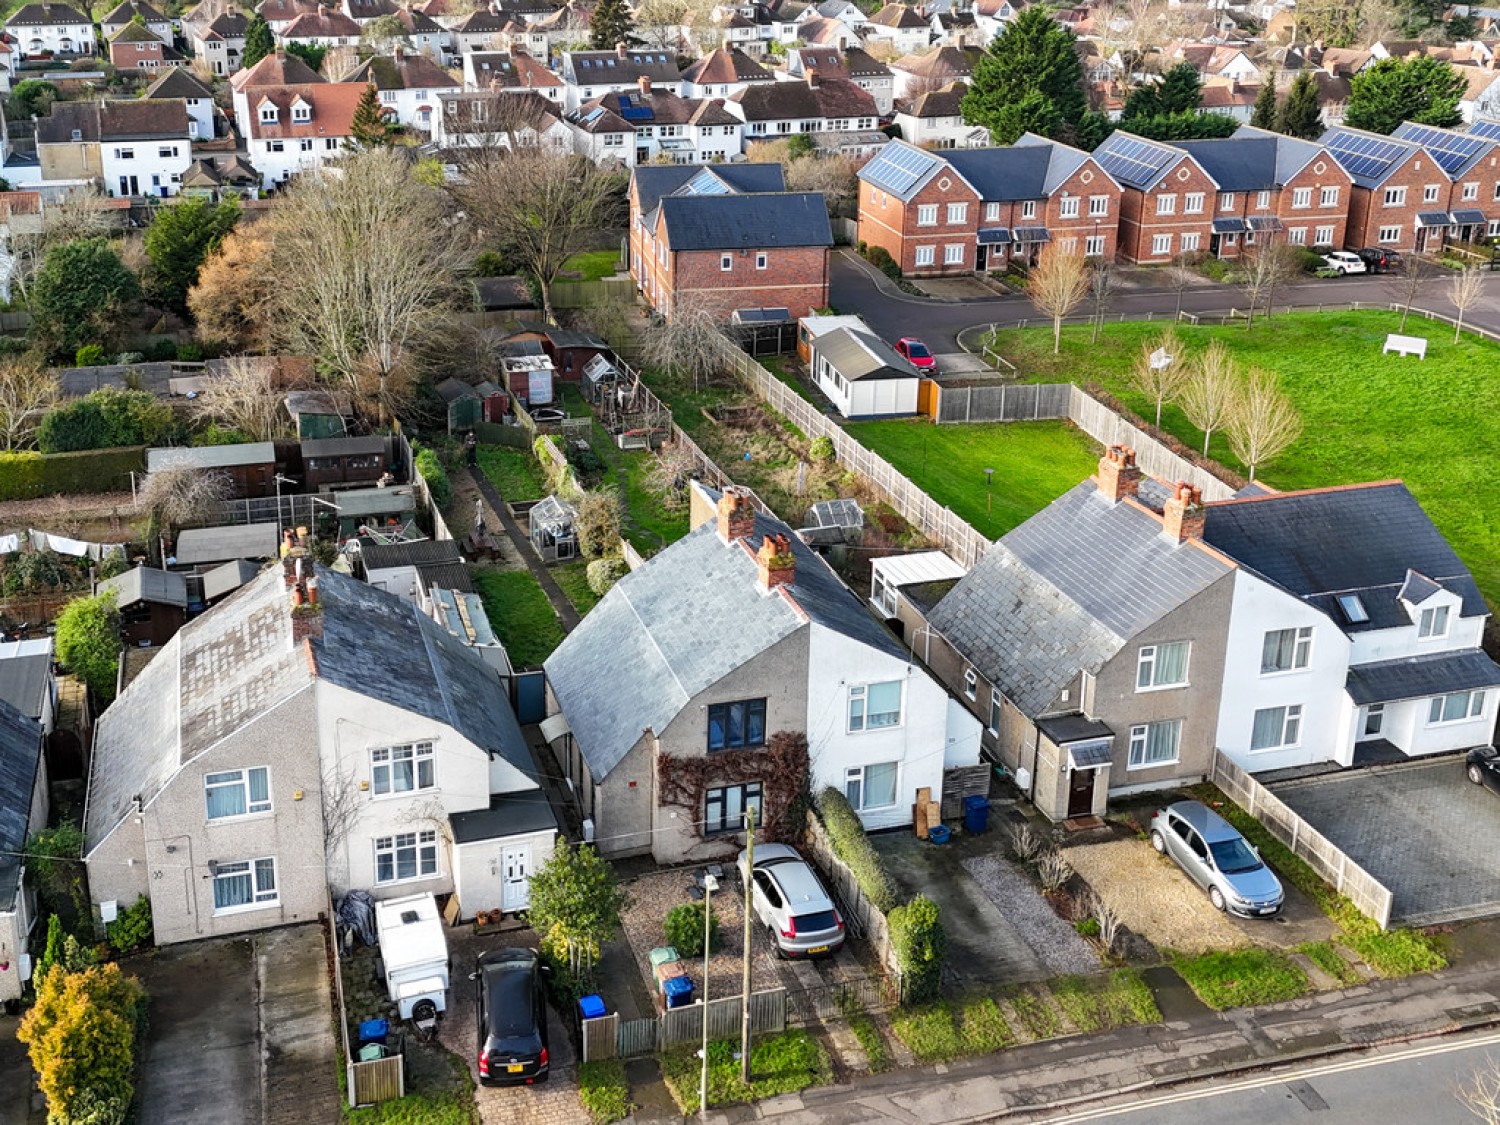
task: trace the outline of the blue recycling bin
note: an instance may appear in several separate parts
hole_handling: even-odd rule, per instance
[[[971,795],[964,798],[963,803],[964,826],[967,833],[976,835],[984,833],[987,829],[990,804],[987,797],[979,795]]]
[[[672,1009],[689,1006],[693,1003],[694,993],[694,987],[692,981],[686,977],[673,977],[662,982],[662,990],[666,1007]]]
[[[384,1019],[371,1019],[360,1023],[358,1031],[358,1041],[361,1046],[372,1043],[383,1044],[387,1042],[389,1028],[388,1021]]]
[[[589,1019],[603,1017],[606,1013],[605,1005],[601,997],[597,995],[588,995],[580,998],[579,1005],[582,1018]]]

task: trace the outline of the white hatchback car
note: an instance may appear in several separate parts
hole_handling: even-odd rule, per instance
[[[845,942],[845,925],[836,907],[811,867],[793,847],[784,844],[769,843],[756,846],[752,884],[752,904],[757,920],[766,927],[780,956],[784,958],[830,956]],[[747,853],[741,850],[736,864],[742,879],[747,878]]]
[[[1367,272],[1367,265],[1357,254],[1346,251],[1335,251],[1325,254],[1323,259],[1327,264],[1327,268],[1334,270],[1343,275],[1354,274],[1362,274]]]

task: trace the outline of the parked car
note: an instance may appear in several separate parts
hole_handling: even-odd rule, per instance
[[[1283,906],[1284,892],[1280,883],[1255,850],[1236,829],[1200,801],[1180,801],[1153,814],[1150,840],[1156,851],[1173,858],[1194,881],[1207,890],[1209,899],[1217,909],[1246,917],[1262,917],[1277,914]]]
[[[921,340],[911,337],[901,337],[896,344],[896,351],[915,367],[921,370],[932,370],[936,368],[936,360],[928,347]]]
[[[769,843],[756,847],[753,874],[747,871],[747,851],[740,851],[737,866],[742,880],[750,877],[752,884],[752,904],[757,920],[766,927],[779,956],[786,958],[829,956],[839,949],[845,940],[845,926],[840,914],[810,865],[789,845]]]
[[[480,1085],[528,1084],[546,1082],[549,1070],[547,1007],[543,989],[543,977],[547,972],[534,949],[504,948],[480,953],[470,980],[476,982],[477,1063]]]
[[[534,422],[540,425],[551,424],[559,424],[568,418],[567,411],[563,408],[547,406],[541,406],[529,412]]]
[[[1364,260],[1357,254],[1346,251],[1334,251],[1324,256],[1324,261],[1329,268],[1343,275],[1354,274],[1362,274],[1367,272],[1367,266]]]
[[[1500,751],[1491,745],[1470,750],[1467,755],[1466,772],[1470,781],[1500,793]]]
[[[1358,256],[1366,265],[1370,272],[1382,273],[1399,271],[1402,267],[1403,263],[1401,255],[1398,251],[1381,248],[1373,248],[1367,247],[1360,249],[1356,252]]]

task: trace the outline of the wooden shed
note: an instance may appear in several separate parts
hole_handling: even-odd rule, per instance
[[[366,436],[305,440],[300,443],[306,490],[376,485],[390,466],[389,441],[382,436]]]
[[[147,473],[169,468],[185,467],[208,471],[225,472],[234,482],[234,498],[257,498],[275,495],[276,452],[272,441],[241,444],[192,447],[169,447],[148,449],[147,458]]]

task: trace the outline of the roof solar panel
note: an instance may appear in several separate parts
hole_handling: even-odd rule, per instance
[[[861,175],[870,182],[898,196],[903,196],[939,162],[936,158],[921,150],[901,145],[886,145],[876,157],[867,164]]]
[[[1500,120],[1488,119],[1480,119],[1473,122],[1469,127],[1469,132],[1477,136],[1500,140]]]
[[[1433,126],[1404,123],[1396,130],[1395,136],[1421,145],[1429,151],[1444,171],[1451,176],[1458,174],[1473,160],[1490,146],[1494,139],[1475,135],[1471,133],[1462,133]]]

